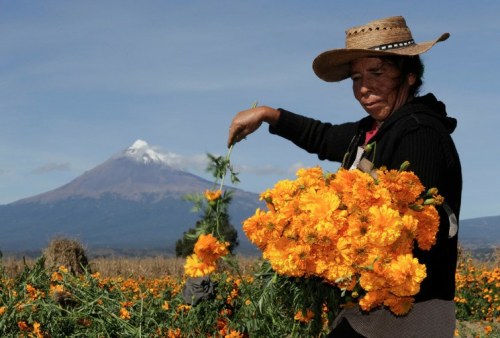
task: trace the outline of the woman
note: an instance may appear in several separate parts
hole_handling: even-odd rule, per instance
[[[383,166],[396,170],[405,160],[410,162],[410,169],[418,175],[425,187],[437,187],[446,202],[439,210],[440,224],[436,244],[428,251],[414,249],[414,255],[426,265],[427,276],[415,298],[414,308],[406,315],[397,317],[383,307],[365,314],[357,308],[343,310],[332,326],[331,337],[452,337],[454,333],[455,317],[454,299],[458,220],[461,200],[462,181],[460,160],[450,135],[456,127],[456,120],[447,116],[445,105],[430,94],[418,96],[424,68],[418,55],[431,49],[436,43],[447,39],[450,35],[446,33],[435,40],[416,44],[403,17],[390,17],[349,29],[346,33],[346,48],[330,50],[319,55],[313,62],[313,69],[318,77],[329,82],[336,82],[351,77],[354,96],[369,115],[356,122],[340,124],[325,123],[284,110],[263,106],[243,111],[235,116],[230,127],[228,145],[240,140],[260,127],[263,122],[268,123],[270,132],[288,139],[307,151],[318,155],[319,159],[341,162],[343,167],[354,169],[363,164],[364,171]],[[364,148],[368,143],[377,145],[369,152],[364,153]]]

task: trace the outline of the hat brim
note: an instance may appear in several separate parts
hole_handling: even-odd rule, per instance
[[[445,40],[451,35],[448,33],[444,33],[437,39],[416,44],[405,47],[385,51],[365,49],[349,49],[345,48],[329,50],[322,53],[315,58],[313,62],[313,69],[316,75],[321,79],[327,82],[337,82],[345,79],[349,77],[350,67],[350,62],[363,57],[397,55],[413,56],[421,54],[429,50],[437,43]]]

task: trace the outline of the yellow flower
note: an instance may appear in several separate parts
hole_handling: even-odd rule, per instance
[[[221,196],[222,193],[220,189],[218,190],[213,191],[211,190],[205,190],[204,195],[207,200],[207,201],[212,202],[218,200]]]
[[[435,244],[438,227],[435,225],[439,224],[439,215],[435,207],[431,206],[425,206],[423,210],[418,212],[412,212],[412,216],[418,220],[418,227],[416,233],[416,237],[419,248],[424,250],[428,250]]]
[[[131,318],[130,312],[124,307],[122,307],[119,312],[119,316],[121,319],[128,320]]]
[[[386,205],[379,206],[381,207],[373,206],[369,208],[369,218],[370,220],[368,228],[367,235],[371,243],[377,243],[381,246],[386,246],[391,244],[399,238],[403,226],[398,211],[391,208]]]
[[[37,291],[32,285],[28,284],[26,284],[25,289],[26,287],[26,291],[28,294],[29,298],[33,300],[37,299]]]
[[[33,325],[33,332],[37,338],[43,338],[44,336],[43,332],[41,330],[41,324],[37,322],[34,322]]]
[[[205,276],[215,271],[216,267],[215,263],[208,264],[201,260],[199,258],[196,254],[187,257],[185,266],[184,267],[186,275],[190,277],[200,277]]]
[[[297,311],[294,317],[294,320],[304,323],[309,323],[314,317],[314,313],[311,309],[307,309],[305,312],[302,310]]]
[[[230,330],[230,332],[223,337],[226,338],[243,338],[244,336],[243,334],[238,331],[234,330]]]
[[[412,203],[423,193],[424,189],[417,176],[413,172],[407,171],[387,170],[389,171],[377,170],[377,176],[381,184],[390,191],[397,205],[407,205]]]
[[[181,338],[182,336],[182,332],[179,327],[175,329],[168,329],[167,337],[170,338]]]
[[[58,271],[61,273],[68,273],[68,269],[63,265],[61,265],[60,267],[59,265]]]
[[[387,279],[390,283],[391,287],[390,288],[391,293],[401,297],[410,296],[414,295],[420,291],[420,284],[426,276],[426,269],[425,265],[419,263],[417,259],[410,254],[398,256],[396,260],[393,260],[391,264],[388,265],[384,272]]]
[[[62,281],[63,279],[63,277],[61,273],[57,271],[54,271],[51,276],[51,281],[53,282]]]
[[[17,321],[18,328],[22,331],[29,331],[30,329],[28,324],[24,321],[19,321],[18,323]]]
[[[227,242],[222,243],[217,240],[212,234],[201,234],[194,246],[194,253],[203,261],[208,264],[211,264],[221,257],[227,255],[229,251],[228,249],[229,243]]]
[[[384,301],[384,305],[388,307],[395,315],[403,315],[409,312],[413,306],[414,298],[410,297],[399,297],[392,295],[388,295]]]

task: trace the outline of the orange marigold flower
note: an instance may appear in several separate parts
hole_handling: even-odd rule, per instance
[[[205,276],[215,271],[216,267],[215,263],[208,264],[201,260],[199,258],[196,254],[194,254],[187,257],[185,266],[184,267],[186,275],[190,277],[200,277]]]
[[[37,322],[34,322],[33,325],[33,335],[34,333],[37,338],[42,338],[44,337],[44,333],[41,330],[41,324]]]
[[[131,317],[130,313],[126,308],[122,307],[119,312],[119,316],[120,318],[125,320],[129,320]]]
[[[168,329],[167,336],[169,338],[181,338],[182,336],[182,332],[179,327],[175,329]]]
[[[417,176],[412,171],[399,171],[395,170],[381,171],[377,171],[379,182],[390,191],[394,199],[397,204],[407,205],[414,202],[423,192],[424,188]]]
[[[230,330],[229,333],[224,336],[224,338],[243,338],[244,336],[243,334],[236,330]]]
[[[213,191],[211,190],[205,190],[204,195],[206,199],[210,202],[216,201],[217,200],[221,197],[222,193],[220,189],[218,190]]]
[[[166,311],[168,311],[170,308],[169,302],[165,300],[162,306],[162,309]]]
[[[390,292],[401,297],[410,296],[414,295],[420,291],[420,284],[426,276],[426,269],[425,265],[419,263],[417,259],[410,254],[398,256],[396,260],[393,260],[391,264],[389,264],[385,270],[385,276],[390,283]]]
[[[374,206],[369,208],[370,225],[368,229],[367,235],[371,243],[378,243],[378,245],[383,246],[390,245],[399,238],[403,225],[399,216],[399,212],[385,205],[380,207]]]
[[[304,323],[309,323],[314,317],[314,313],[311,309],[307,309],[305,312],[302,310],[298,310],[294,316],[294,320]]]
[[[35,288],[31,285],[30,284],[26,284],[25,289],[26,287],[26,291],[30,299],[34,300],[37,299],[37,292],[36,288]]]
[[[5,307],[7,306],[1,306],[0,309],[0,316],[1,316],[5,313],[7,308]]]
[[[377,307],[383,304],[384,299],[388,298],[389,293],[385,290],[380,290],[376,291],[370,291],[365,294],[359,301],[359,304],[362,310],[368,311]]]
[[[19,321],[18,323],[17,321],[18,328],[22,331],[29,331],[30,329],[29,325],[24,321]]]
[[[50,295],[52,295],[53,296],[57,294],[61,294],[65,292],[65,289],[63,285],[57,284],[52,284],[54,285],[50,285],[50,291],[49,289]]]
[[[191,306],[186,304],[182,304],[178,305],[176,310],[177,310],[178,313],[183,312],[189,311],[191,308]]]
[[[408,313],[411,309],[413,305],[414,299],[415,298],[409,297],[397,297],[390,295],[384,300],[384,305],[388,307],[395,315],[404,315]]]
[[[215,262],[219,258],[228,254],[229,252],[228,248],[229,244],[227,241],[223,243],[218,241],[212,234],[201,234],[194,246],[194,253],[202,260],[207,263]]]
[[[62,281],[63,279],[63,277],[61,273],[57,271],[54,271],[51,276],[51,281],[53,282]]]
[[[68,269],[63,265],[62,265],[58,267],[58,271],[61,273],[68,273]]]
[[[418,227],[416,233],[416,239],[419,247],[423,250],[428,250],[435,244],[436,240],[436,235],[438,230],[439,224],[439,214],[434,206],[425,206],[423,210],[417,212],[413,211],[409,211],[418,221]]]

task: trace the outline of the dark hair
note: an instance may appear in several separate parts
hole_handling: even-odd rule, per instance
[[[414,74],[416,79],[415,83],[410,88],[409,96],[417,96],[422,85],[423,81],[424,66],[419,55],[414,56],[386,56],[380,57],[381,59],[389,62],[394,65],[400,70],[401,74],[401,80],[406,79],[407,75]]]

